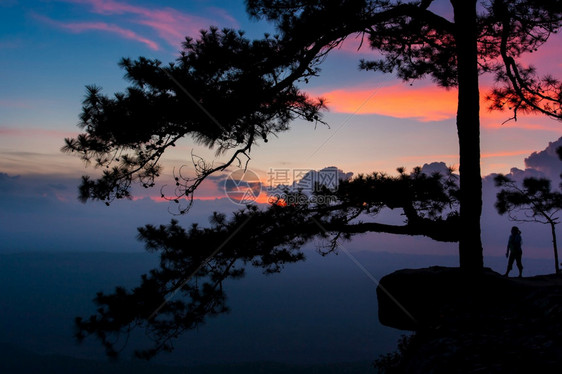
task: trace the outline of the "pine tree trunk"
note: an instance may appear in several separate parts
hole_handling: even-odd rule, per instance
[[[555,223],[551,220],[549,220],[550,226],[551,226],[551,230],[553,246],[555,263],[555,271],[557,275],[560,272],[557,245],[556,234],[555,227]]]
[[[482,208],[482,185],[480,167],[479,98],[477,59],[476,0],[450,0],[453,6],[456,29],[455,36],[458,60],[458,96],[457,127],[459,142],[460,166],[460,209],[461,231],[459,245],[460,268],[470,270],[478,270],[483,268],[483,253],[481,238],[480,220]]]

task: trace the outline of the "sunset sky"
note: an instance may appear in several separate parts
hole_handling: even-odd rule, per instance
[[[185,36],[197,37],[199,30],[212,25],[246,30],[249,38],[261,38],[264,32],[273,32],[271,25],[248,19],[243,1],[181,0],[145,1],[118,0],[0,0],[0,174],[4,192],[11,191],[12,196],[28,197],[41,207],[41,196],[55,196],[58,201],[75,201],[76,189],[67,187],[76,184],[80,175],[88,172],[78,158],[60,153],[64,138],[78,134],[77,124],[86,85],[97,84],[108,95],[126,88],[123,71],[116,65],[121,58],[143,56],[169,62],[177,57],[181,42]],[[344,172],[363,173],[382,171],[393,173],[398,166],[409,168],[427,163],[440,162],[458,167],[458,147],[455,123],[456,91],[438,88],[429,81],[402,82],[391,76],[357,70],[359,59],[375,55],[365,47],[358,51],[359,40],[351,39],[325,61],[321,75],[302,88],[312,95],[326,97],[329,110],[324,116],[330,127],[296,121],[291,130],[252,150],[250,166],[264,180],[271,169],[320,169],[335,165]],[[562,126],[554,120],[537,116],[521,116],[517,122],[502,123],[510,117],[510,113],[489,113],[482,100],[482,176],[498,172],[507,173],[514,167],[525,169],[524,159],[534,152],[542,150],[562,136]],[[542,73],[562,77],[561,40],[559,36],[524,61],[537,65]],[[170,178],[172,169],[190,163],[190,152],[210,157],[213,153],[202,149],[188,140],[165,159],[164,178]],[[210,184],[198,194],[199,198],[223,197],[219,188]],[[481,97],[491,86],[491,78],[484,76],[481,82]],[[13,211],[24,216],[27,205],[23,203]],[[442,2],[439,11],[448,14],[447,2]],[[159,190],[150,193],[159,196]]]

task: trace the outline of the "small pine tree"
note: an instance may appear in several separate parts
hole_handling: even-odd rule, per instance
[[[550,225],[552,237],[556,273],[560,272],[559,265],[555,227],[559,222],[558,213],[562,207],[562,193],[551,190],[551,182],[547,179],[525,178],[521,185],[504,175],[501,174],[495,177],[496,186],[503,188],[497,195],[497,200],[495,206],[498,212],[503,215],[506,212],[511,220],[521,222],[537,222]]]

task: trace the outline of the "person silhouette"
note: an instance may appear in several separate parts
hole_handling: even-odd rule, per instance
[[[522,248],[521,246],[522,242],[521,235],[521,231],[514,225],[511,230],[511,234],[509,238],[507,247],[506,256],[507,258],[509,255],[508,266],[505,275],[507,277],[513,266],[513,262],[516,261],[519,272],[519,277],[522,277],[523,266],[521,261],[522,255]]]

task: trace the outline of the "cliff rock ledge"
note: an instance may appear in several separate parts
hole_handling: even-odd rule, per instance
[[[431,267],[423,269],[406,269],[397,271],[382,278],[377,289],[379,308],[379,321],[387,326],[416,332],[402,356],[401,371],[412,373],[562,373],[562,277],[558,275],[547,275],[523,278],[507,278],[487,268],[478,273],[468,273],[458,268]]]

